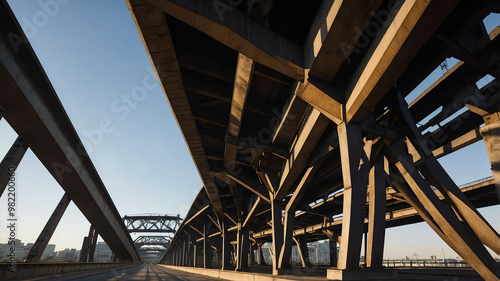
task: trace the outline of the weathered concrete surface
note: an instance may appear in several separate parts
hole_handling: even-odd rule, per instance
[[[250,281],[291,281],[302,280],[321,281],[328,280],[324,277],[314,276],[298,276],[294,275],[286,276],[274,276],[270,274],[257,273],[245,272],[225,271],[217,269],[209,269],[188,267],[184,267],[165,265],[160,265],[160,266],[177,270],[183,271],[225,280]]]
[[[93,270],[109,268],[119,268],[128,267],[132,265],[129,263],[64,263],[16,263],[16,272],[12,272],[8,270],[10,265],[7,263],[0,263],[0,280],[6,280],[23,278],[37,276],[53,274]]]
[[[480,128],[480,131],[484,141],[491,165],[492,172],[499,197],[500,199],[500,122],[496,122],[491,124],[486,125]]]
[[[379,280],[377,281],[386,280],[394,280],[396,277],[396,271],[393,269],[372,269],[352,270],[330,269],[327,272],[327,280],[342,280],[346,281],[350,280],[354,281],[355,280]]]

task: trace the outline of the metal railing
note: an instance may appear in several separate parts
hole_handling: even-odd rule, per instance
[[[471,186],[484,182],[488,181],[493,179],[493,176],[490,176],[480,179],[464,184],[458,186],[460,189]]]
[[[464,261],[430,260],[383,260],[383,266],[388,267],[398,268],[409,267],[425,267],[452,268],[458,268],[471,267]]]

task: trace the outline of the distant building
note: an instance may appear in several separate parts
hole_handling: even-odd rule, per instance
[[[27,256],[29,251],[33,245],[33,243],[29,243],[25,246],[19,239],[15,239],[15,245],[4,244],[0,244],[0,260],[8,260],[11,252],[10,249],[11,247],[15,247],[15,256],[17,261],[23,261],[25,260]]]
[[[55,248],[56,245],[54,244],[48,244],[45,249],[43,253],[42,254],[41,259],[44,260],[50,260],[54,258]]]
[[[66,248],[66,249],[56,252],[55,259],[55,260],[60,261],[77,261],[78,257],[78,252],[76,249],[72,249]]]
[[[112,256],[112,252],[108,245],[104,242],[98,242],[96,246],[95,252],[95,256],[94,260],[97,262],[104,262],[111,261]]]

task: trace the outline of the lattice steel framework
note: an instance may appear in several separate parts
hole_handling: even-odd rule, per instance
[[[137,249],[141,248],[143,246],[162,246],[166,248],[168,247],[171,241],[171,237],[167,236],[140,236],[134,240],[134,243]]]
[[[123,219],[129,233],[136,232],[134,233],[143,232],[155,232],[170,233],[174,233],[182,220],[179,215],[174,216],[170,215],[160,215],[153,214],[149,215],[143,215],[125,216]]]

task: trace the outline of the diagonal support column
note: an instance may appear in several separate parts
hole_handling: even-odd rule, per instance
[[[34,244],[28,254],[26,262],[38,262],[40,259],[55,230],[65,211],[71,201],[68,194],[65,193],[42,231]]]
[[[27,150],[28,146],[24,140],[18,137],[13,144],[0,164],[0,198],[8,183],[10,176],[10,172],[9,168],[13,168],[16,169],[24,155]]]
[[[470,202],[458,187],[434,156],[428,146],[425,140],[417,126],[413,117],[409,111],[408,106],[401,93],[397,93],[397,105],[393,107],[400,113],[407,131],[409,140],[414,147],[419,149],[422,158],[424,158],[423,164],[417,167],[427,181],[431,182],[452,204],[455,209],[480,239],[482,243],[489,247],[498,254],[500,254],[500,238],[498,234]]]
[[[477,236],[467,224],[462,222],[460,218],[456,216],[454,210],[452,210],[442,202],[439,199],[429,184],[422,176],[410,160],[404,149],[404,145],[402,141],[398,141],[390,146],[388,158],[397,168],[410,187],[412,191],[435,222],[446,238],[445,241],[472,267],[486,280],[498,280],[499,276],[496,276],[499,270],[498,266]]]
[[[290,267],[290,260],[292,249],[293,236],[293,232],[295,224],[295,213],[298,205],[301,200],[314,176],[324,160],[324,159],[319,160],[312,166],[308,167],[305,173],[298,184],[292,196],[286,206],[285,210],[285,214],[283,222],[284,228],[284,236],[283,245],[280,252],[278,268],[284,272],[281,273],[285,273],[283,270]]]
[[[306,240],[302,241],[294,236],[293,239],[296,245],[301,259],[301,263],[303,268],[311,266],[311,264],[309,258],[309,254],[307,246],[307,242],[305,241]]]
[[[343,218],[342,229],[342,242],[339,255],[338,269],[355,269],[359,268],[360,256],[364,223],[368,176],[368,164],[366,159],[362,162],[362,157],[364,154],[363,141],[360,127],[357,125],[343,122],[337,127],[338,131],[341,159],[344,188]]]

